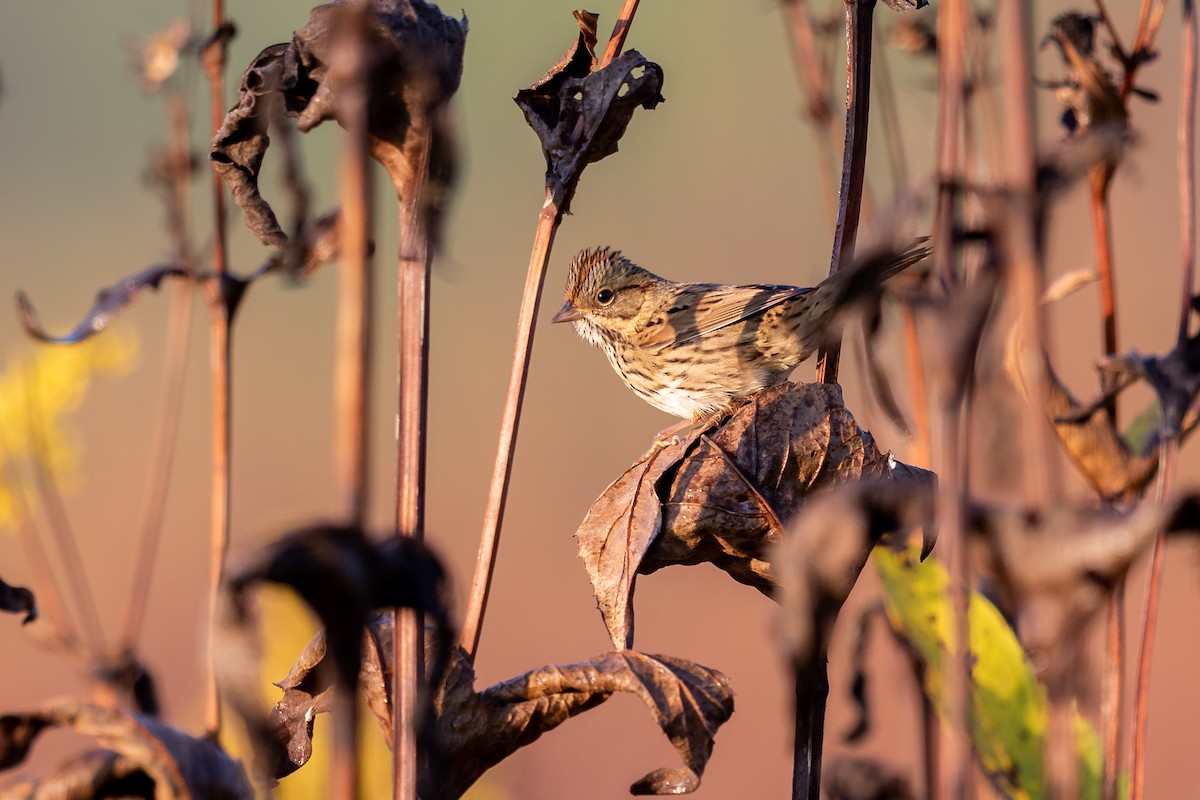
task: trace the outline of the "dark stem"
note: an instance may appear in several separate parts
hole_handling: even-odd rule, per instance
[[[792,800],[819,800],[825,715],[829,687],[826,658],[822,653],[816,663],[795,665],[795,726]]]
[[[1182,87],[1178,128],[1178,151],[1181,231],[1182,279],[1181,308],[1177,342],[1181,348],[1187,342],[1193,292],[1196,246],[1195,213],[1195,130],[1198,51],[1198,34],[1194,0],[1183,0],[1182,49]]]
[[[871,59],[874,0],[845,0],[847,35],[847,85],[845,137],[838,214],[830,266],[830,276],[848,266],[853,257],[861,209],[866,158],[870,97]],[[832,342],[819,348],[816,369],[816,382],[837,383],[841,340],[838,334]]]

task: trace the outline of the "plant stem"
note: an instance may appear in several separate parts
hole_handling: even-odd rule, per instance
[[[795,665],[795,725],[792,800],[819,800],[825,715],[829,687],[827,669],[827,659],[823,653],[816,655],[816,663]]]
[[[1178,129],[1178,151],[1183,279],[1180,318],[1177,336],[1177,348],[1187,344],[1195,255],[1195,125],[1197,70],[1197,20],[1193,0],[1183,0],[1182,48],[1183,56],[1182,88]],[[1141,800],[1144,795],[1148,709],[1150,675],[1165,552],[1165,535],[1161,531],[1155,540],[1147,589],[1135,700],[1134,741],[1131,800]],[[1160,449],[1160,461],[1156,498],[1159,504],[1165,502],[1173,487],[1179,442],[1179,430],[1173,422],[1171,430],[1165,430]]]
[[[422,204],[429,173],[432,143],[431,122],[428,118],[411,123],[424,128],[408,135],[419,142],[412,160],[414,177],[405,191],[398,183],[399,217],[398,300],[399,320],[396,534],[420,541],[424,538],[426,451],[428,397],[429,272],[432,253]],[[410,608],[395,609],[393,650],[394,668],[393,689],[393,797],[397,800],[416,800],[420,769],[416,736],[419,702],[424,680],[424,639],[423,616]]]
[[[472,664],[476,656],[494,573],[516,442],[541,294],[554,238],[562,219],[562,210],[574,193],[577,181],[567,186],[547,187],[546,199],[540,212],[520,307],[513,358],[502,418],[497,452],[487,498],[483,526],[460,643]],[[638,6],[638,0],[625,0],[606,49],[596,69],[602,69],[619,55]],[[582,130],[582,117],[576,130],[577,137]]]
[[[1133,758],[1130,793],[1130,800],[1143,800],[1144,794],[1146,759],[1146,745],[1150,674],[1155,637],[1165,553],[1165,535],[1161,531],[1156,538],[1153,547],[1145,600],[1134,707],[1133,734]],[[1171,491],[1178,444],[1177,436],[1169,435],[1164,437],[1160,447],[1160,463],[1156,496],[1156,502],[1162,504]]]
[[[862,201],[866,157],[870,99],[871,59],[874,0],[845,0],[847,35],[847,85],[845,137],[838,214],[829,274],[833,275],[850,264],[853,259]],[[840,355],[840,334],[817,351],[816,382],[837,383]]]
[[[1106,655],[1102,683],[1101,712],[1103,731],[1104,759],[1102,777],[1102,800],[1118,800],[1118,790],[1120,747],[1124,709],[1124,615],[1125,581],[1123,576],[1106,599]]]
[[[837,205],[835,198],[834,159],[834,118],[829,100],[830,82],[827,70],[818,49],[807,0],[786,0],[784,7],[789,19],[791,35],[789,39],[795,68],[805,99],[807,115],[818,149],[816,161],[831,225],[836,225]]]
[[[141,536],[133,574],[131,594],[118,647],[127,652],[133,651],[143,625],[157,553],[162,537],[165,510],[180,424],[193,305],[193,283],[188,280],[178,284],[173,291],[168,317],[161,393],[141,516]],[[176,260],[190,273],[192,269],[190,239],[188,235],[190,158],[189,114],[182,95],[174,90],[168,98],[168,117],[172,134],[169,158],[168,203]]]
[[[1108,199],[1108,191],[1115,168],[1114,164],[1103,164],[1093,168],[1089,173],[1094,234],[1099,278],[1100,306],[1103,353],[1105,357],[1115,356],[1117,349],[1117,330],[1112,245],[1111,215]],[[1116,394],[1112,394],[1105,402],[1105,411],[1114,426],[1118,423]]]
[[[231,329],[233,309],[228,301],[225,284],[227,267],[227,240],[224,186],[214,164],[211,170],[213,191],[214,230],[213,267],[216,276],[208,285],[207,297],[210,313],[210,359],[212,378],[212,481],[210,504],[210,573],[208,613],[207,674],[205,685],[205,728],[207,736],[215,741],[219,739],[221,726],[221,708],[215,668],[214,636],[218,596],[223,578],[229,539],[231,474]],[[221,44],[218,57],[207,60],[205,65],[211,94],[212,132],[218,131],[224,116],[223,79],[225,48]],[[219,30],[225,22],[223,0],[213,0],[213,31]]]
[[[468,606],[461,636],[461,644],[473,662],[477,652],[496,559],[521,410],[540,298],[553,241],[562,217],[562,200],[547,189],[547,199],[540,212],[518,319],[517,334],[501,426],[499,443],[485,511],[484,524]]]

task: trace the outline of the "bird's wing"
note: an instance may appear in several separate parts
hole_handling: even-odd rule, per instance
[[[672,344],[677,345],[693,341],[720,329],[752,318],[772,307],[812,291],[811,288],[776,285],[745,285],[741,286],[711,284],[691,286],[689,291],[681,292],[663,319],[656,320],[643,331],[637,343],[643,348],[652,349]]]

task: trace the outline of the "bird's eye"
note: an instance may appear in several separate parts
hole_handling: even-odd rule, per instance
[[[599,291],[596,296],[596,301],[601,305],[608,305],[613,301],[615,294],[613,290],[605,288]]]

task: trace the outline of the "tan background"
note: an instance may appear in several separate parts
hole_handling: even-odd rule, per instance
[[[811,284],[826,272],[829,244],[827,215],[779,8],[760,3],[643,4],[628,44],[664,66],[666,103],[654,112],[638,112],[616,156],[589,168],[555,249],[541,321],[557,308],[568,258],[581,245],[612,244],[654,271],[678,279]],[[0,15],[0,192],[0,300],[25,288],[53,330],[74,324],[98,288],[168,256],[162,209],[141,180],[147,148],[166,139],[161,102],[139,93],[128,45],[189,11],[186,3],[112,0],[105,3],[7,3]],[[463,174],[433,286],[428,531],[452,570],[460,609],[469,583],[508,366],[517,307],[542,191],[543,156],[510,97],[552,65],[575,34],[569,3],[461,1],[472,24],[457,111],[464,149]],[[609,648],[571,535],[590,502],[670,421],[622,388],[602,358],[562,327],[539,330],[495,587],[478,663],[481,686],[546,663],[575,661]],[[265,280],[247,296],[236,333],[233,556],[244,555],[291,525],[332,515],[330,389],[334,269],[326,268],[306,287]],[[639,582],[638,648],[694,659],[727,672],[737,691],[738,712],[721,732],[700,793],[708,797],[783,797],[791,781],[789,691],[773,635],[774,605],[709,567],[662,572]],[[161,364],[166,297],[150,296],[119,321],[141,339],[140,366],[128,378],[98,382],[77,418],[86,481],[68,499],[108,634],[114,635],[124,606]],[[1142,82],[1165,96],[1157,107],[1135,101],[1138,143],[1113,187],[1122,343],[1162,352],[1174,336],[1179,255],[1174,144],[1179,63],[1175,4],[1162,34],[1163,59],[1145,70]],[[198,730],[201,628],[207,556],[208,416],[206,319],[198,307],[177,468],[142,652],[159,679],[169,721]],[[636,700],[621,697],[550,734],[490,773],[478,797],[605,798],[624,796],[629,782],[676,757]],[[1195,710],[1200,697],[1191,656],[1198,646],[1194,553],[1171,551],[1151,712],[1150,797],[1194,797]],[[379,182],[378,365],[373,419],[374,523],[387,524],[392,480],[394,290],[388,288],[395,249],[394,203]],[[0,710],[12,710],[82,689],[78,667],[34,648],[13,619],[0,619]],[[919,781],[912,688],[894,653],[884,647],[872,689],[878,729],[870,743]],[[1082,397],[1090,394],[1099,330],[1090,288],[1053,309],[1054,348],[1064,376]],[[931,69],[925,61],[891,55],[912,174],[927,173],[934,137]],[[229,3],[241,31],[232,46],[230,83],[254,54],[305,23],[307,2]],[[1052,217],[1051,273],[1090,266],[1093,256],[1085,193],[1076,188]],[[305,138],[306,165],[322,209],[333,204],[338,130],[327,125]],[[834,653],[828,738],[831,755],[850,720],[843,641]],[[849,369],[848,402],[886,447],[903,454],[907,444],[870,413]],[[265,256],[234,216],[233,264],[245,272]],[[12,583],[29,581],[15,539],[0,537],[0,574]],[[28,352],[11,311],[0,314],[0,352]],[[1040,143],[1048,145],[1060,136],[1048,96],[1040,96]],[[891,193],[878,139],[871,161],[877,195]],[[1136,3],[1112,4],[1126,42],[1131,38]],[[1197,459],[1185,449],[1179,484],[1195,485]],[[593,5],[607,33],[619,3]],[[1058,75],[1057,57],[1047,52],[1038,60],[1039,75]],[[1038,37],[1058,4],[1037,3]],[[187,84],[207,109],[207,91],[193,71]],[[206,219],[207,184],[195,194],[200,219]],[[881,6],[877,18],[888,27],[894,15]],[[194,127],[204,141],[207,111]],[[1070,492],[1087,495],[1073,477]]]

